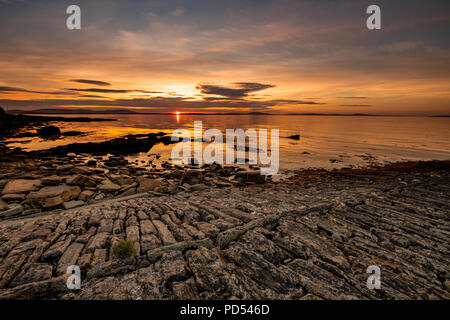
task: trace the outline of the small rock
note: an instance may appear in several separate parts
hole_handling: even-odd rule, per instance
[[[91,169],[87,167],[83,167],[80,166],[76,167],[75,167],[70,171],[76,174],[89,174],[91,171]]]
[[[204,184],[196,184],[191,186],[190,185],[189,191],[193,192],[194,191],[201,191],[206,189],[206,185]]]
[[[81,192],[78,199],[82,201],[86,201],[96,192],[89,190],[85,190]]]
[[[15,194],[24,193],[37,190],[40,185],[41,187],[41,180],[32,180],[18,179],[16,180],[12,180],[7,183],[2,192],[2,194]]]
[[[1,200],[0,201],[0,210],[7,210],[9,207],[7,203],[5,201]]]
[[[55,196],[57,197],[53,197],[45,199],[45,201],[42,206],[44,208],[50,208],[58,206],[62,204],[63,204],[64,201],[61,196]]]
[[[64,180],[66,178],[54,175],[53,176],[45,177],[41,179],[42,184],[45,185],[58,185],[65,181]]]
[[[99,190],[107,192],[114,192],[120,190],[121,188],[119,185],[115,184],[108,180],[97,186],[98,190]]]
[[[159,187],[164,183],[164,179],[160,178],[156,179],[153,179],[140,177],[136,180],[139,182],[138,193],[150,191],[152,191],[158,187]]]
[[[296,140],[300,140],[300,136],[301,137],[298,133],[297,135],[292,135],[285,138]]]
[[[85,205],[84,204],[84,201],[78,200],[79,201],[72,200],[74,201],[64,202],[63,205],[64,209],[68,210],[69,209],[70,209]]]
[[[94,187],[96,186],[96,182],[92,179],[86,176],[79,174],[76,175],[68,178],[67,177],[66,183],[69,185],[74,185],[90,187]]]
[[[56,167],[56,171],[67,171],[73,168],[75,166],[71,164],[66,164],[64,165],[58,166]]]
[[[37,130],[37,134],[38,136],[43,138],[56,137],[61,135],[61,132],[59,128],[54,126],[48,126],[38,129]]]
[[[15,206],[10,206],[8,210],[4,211],[3,210],[0,214],[0,217],[7,217],[17,215],[22,213],[24,209],[23,206],[19,205],[13,205]]]

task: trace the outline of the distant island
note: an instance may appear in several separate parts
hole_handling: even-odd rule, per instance
[[[52,109],[22,110],[18,109],[8,110],[7,113],[12,114],[65,114],[69,115],[72,114],[106,114],[115,115],[120,114],[143,115],[174,115],[174,112],[140,112],[132,110],[122,109],[107,109],[101,110],[97,109],[95,110],[79,108],[75,109],[70,109],[54,108]],[[181,115],[253,115],[276,116],[284,115],[287,116],[348,116],[369,117],[390,116],[394,117],[410,116],[408,115],[389,115],[377,114],[355,113],[348,114],[332,113],[279,113],[257,112],[217,112],[213,113],[197,112],[180,112]],[[431,115],[426,117],[450,117],[450,115]]]
[[[13,114],[124,114],[147,115],[173,115],[173,112],[138,112],[133,110],[119,109],[92,110],[79,108],[75,109],[61,109],[56,108],[52,109],[21,110],[8,110],[8,113]],[[217,112],[213,113],[195,112],[182,112],[179,114],[186,115],[263,115],[267,116],[282,115],[290,115],[313,116],[380,116],[382,115],[377,115],[358,113],[349,114],[321,113],[278,113],[256,112]]]

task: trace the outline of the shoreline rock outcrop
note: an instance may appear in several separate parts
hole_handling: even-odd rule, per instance
[[[450,203],[447,192],[450,180],[449,161],[395,164],[379,169],[343,170],[334,172],[306,171],[282,183],[240,188],[210,189],[199,192],[153,197],[146,193],[132,199],[114,200],[89,207],[73,209],[56,214],[0,222],[0,299],[233,299],[450,299],[448,238]],[[82,290],[72,291],[65,286],[65,267],[71,264],[79,265],[82,273]],[[133,243],[137,255],[122,260],[114,257],[111,250],[116,242],[126,240]],[[367,289],[367,266],[376,265],[381,268],[381,290]]]

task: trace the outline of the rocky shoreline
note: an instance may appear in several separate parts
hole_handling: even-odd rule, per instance
[[[0,299],[316,299],[450,299],[449,240],[450,184],[449,161],[394,164],[381,168],[330,171],[306,170],[281,183],[252,184],[253,174],[243,174],[237,184],[225,187],[216,186],[202,191],[194,190],[163,194],[163,185],[154,185],[155,178],[146,177],[150,191],[83,207],[57,212],[46,212],[34,217],[18,217],[0,222]],[[65,269],[74,263],[82,269],[82,290],[67,290]],[[112,245],[123,239],[132,242],[136,250],[135,257],[120,260],[111,254]],[[380,291],[366,288],[366,270],[371,264],[381,267],[382,285]],[[181,174],[189,181],[176,183],[178,188],[198,185],[198,169],[190,168]],[[90,176],[74,166],[66,169],[67,178]],[[202,178],[219,177],[222,169],[203,168]],[[127,177],[110,177],[109,182],[121,187],[117,180]],[[71,189],[80,186],[67,184]],[[141,188],[140,181],[134,188]]]
[[[124,155],[97,155],[68,153],[62,156],[58,156],[54,149],[27,153],[25,157],[19,157],[16,152],[14,161],[0,162],[0,221],[7,219],[39,214],[45,212],[57,213],[61,211],[114,198],[120,198],[146,192],[151,192],[156,195],[198,191],[210,188],[257,183],[264,183],[265,179],[255,167],[251,170],[235,165],[222,166],[218,164],[178,166],[165,161],[157,165],[151,159],[146,161],[146,166],[136,166],[136,163],[130,163]],[[115,139],[119,142],[109,142],[93,144],[88,143],[78,145],[88,145],[99,152],[112,152],[111,144],[118,145],[122,152],[130,147],[131,142],[125,143],[120,139]],[[136,144],[145,151],[152,147],[148,144],[162,142],[170,143],[170,137],[155,134],[150,138],[146,137],[137,140]],[[104,143],[106,148],[102,150]]]
[[[116,121],[115,119],[80,117],[76,117],[48,116],[27,115],[21,114],[14,114],[6,113],[2,107],[0,107],[0,138],[5,138],[32,137],[39,133],[34,134],[29,130],[33,131],[37,128],[38,130],[52,122],[88,122],[99,121],[103,122]]]

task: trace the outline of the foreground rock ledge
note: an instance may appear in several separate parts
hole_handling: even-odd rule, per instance
[[[288,183],[259,187],[231,188],[155,198],[140,198],[122,201],[116,200],[95,207],[76,209],[59,214],[0,223],[0,299],[34,299],[38,298],[83,299],[449,299],[449,193],[450,179],[448,164],[437,168],[367,172],[352,171],[347,174],[310,174]],[[134,242],[138,256],[124,260],[116,260],[111,257],[110,247],[122,238]],[[65,286],[67,265],[78,264],[83,272],[81,291],[71,291]],[[381,267],[381,290],[369,290],[366,286],[367,277],[366,270],[371,264]]]

